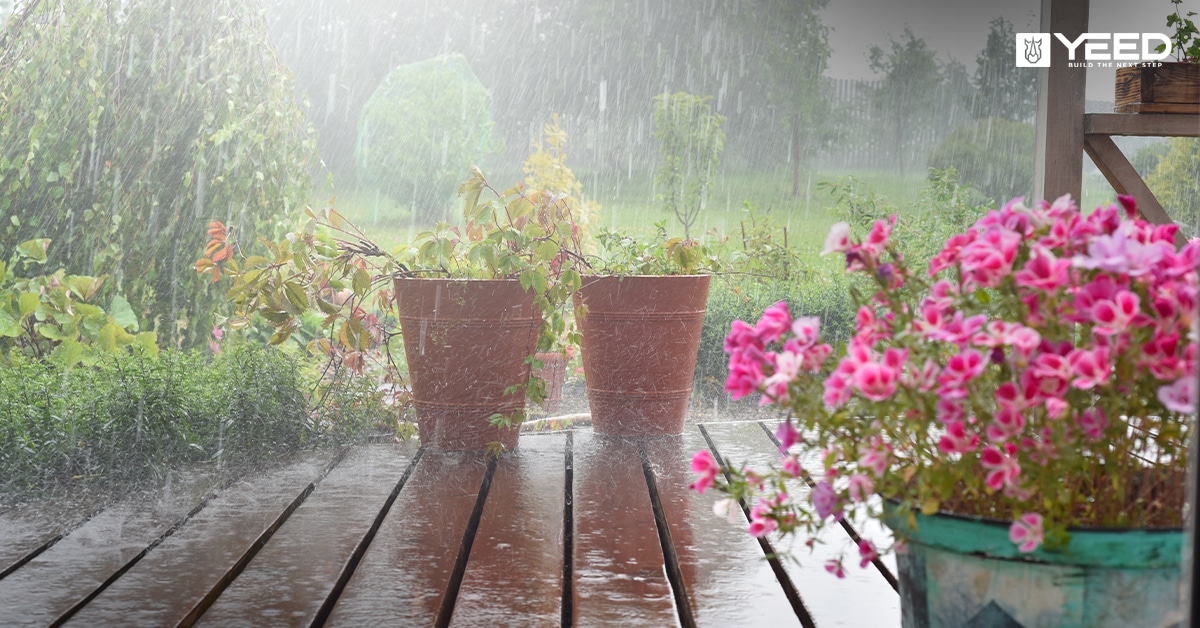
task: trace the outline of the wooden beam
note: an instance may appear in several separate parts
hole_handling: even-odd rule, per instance
[[[1154,224],[1175,224],[1173,219],[1168,215],[1136,170],[1109,136],[1096,134],[1085,135],[1084,148],[1086,152],[1118,194],[1133,196],[1137,201],[1139,212],[1145,219]],[[1181,247],[1184,243],[1183,236],[1176,233],[1176,245]]]
[[[1166,136],[1200,137],[1200,115],[1174,114],[1130,114],[1108,113],[1091,113],[1084,116],[1084,134],[1095,134],[1129,136]]]
[[[1038,69],[1038,97],[1036,138],[1034,197],[1052,199],[1067,193],[1077,199],[1081,196],[1084,134],[1083,127],[1086,80],[1086,68],[1068,67],[1068,50],[1053,37],[1050,47],[1050,67]],[[1074,41],[1087,30],[1089,11],[1089,0],[1041,0],[1041,31],[1047,33],[1060,33]]]

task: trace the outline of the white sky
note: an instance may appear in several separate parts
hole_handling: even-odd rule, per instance
[[[869,79],[880,78],[869,69],[867,51],[873,43],[886,49],[888,35],[898,40],[907,26],[945,61],[952,56],[974,73],[975,57],[985,44],[991,19],[1002,16],[1013,23],[1016,32],[1040,32],[1040,0],[831,0],[823,14],[825,22],[831,29],[830,43],[833,50],[828,75],[836,78]],[[1091,0],[1089,32],[1167,32],[1166,17],[1176,7],[1168,0]],[[1115,69],[1090,68],[1087,79],[1087,99],[1113,101]],[[1200,14],[1200,0],[1184,0],[1180,12],[1195,11]]]

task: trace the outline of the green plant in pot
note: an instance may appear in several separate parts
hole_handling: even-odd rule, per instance
[[[602,254],[588,258],[592,269],[582,278],[580,288],[574,295],[575,315],[581,334],[582,358],[594,428],[598,433],[622,436],[654,436],[681,433],[689,401],[711,275],[702,273],[718,270],[718,262],[699,241],[666,237],[665,223],[658,223],[656,238],[640,241],[620,233],[604,230],[598,236]]]
[[[516,447],[527,395],[540,402],[545,384],[529,375],[536,351],[549,348],[566,331],[565,304],[579,284],[579,241],[568,211],[554,194],[517,187],[501,192],[492,187],[477,168],[470,177],[460,188],[464,213],[463,226],[441,224],[388,254],[333,210],[313,213],[304,228],[278,243],[266,243],[271,257],[249,256],[238,262],[219,252],[223,264],[201,261],[197,268],[234,277],[229,294],[236,311],[230,326],[244,326],[252,315],[259,314],[278,329],[271,342],[282,342],[298,324],[297,316],[314,307],[325,313],[328,336],[309,343],[311,349],[325,353],[334,364],[359,373],[374,350],[386,355],[385,384],[411,396],[423,445],[438,449],[477,450]],[[408,386],[402,384],[401,371],[391,358],[390,341],[398,335],[404,340]],[[228,235],[219,231],[213,241],[228,242]]]
[[[1193,20],[1195,12],[1180,13],[1181,0],[1169,0],[1176,8],[1166,16],[1166,25],[1171,31],[1169,38],[1170,52],[1175,61],[1156,61],[1132,64],[1116,69],[1115,110],[1122,113],[1200,113],[1200,33]],[[1160,55],[1168,52],[1168,42],[1154,48]]]
[[[843,517],[880,517],[896,534],[904,626],[974,625],[982,617],[1003,613],[1019,625],[1165,625],[1178,609],[1186,448],[1197,400],[1197,243],[1174,247],[1175,225],[1155,226],[1137,219],[1133,198],[1121,196],[1120,204],[1082,215],[1068,197],[1027,207],[1017,200],[987,214],[966,231],[951,237],[924,274],[911,271],[890,237],[897,219],[876,222],[865,241],[853,241],[846,223],[833,226],[825,251],[845,254],[848,270],[871,278],[874,293],[853,295],[860,307],[854,336],[836,360],[819,338],[818,318],[792,318],[783,303],[768,308],[755,325],[735,321],[726,342],[731,368],[726,388],[734,398],[755,394],[788,412],[779,430],[780,466],[752,472],[728,461],[722,468],[706,450],[692,458],[699,492],[713,485],[731,497],[747,500],[750,534],[812,535]],[[865,564],[886,549],[865,540],[850,551]],[[799,463],[819,459],[819,468],[804,470]],[[840,576],[841,559],[825,566]]]

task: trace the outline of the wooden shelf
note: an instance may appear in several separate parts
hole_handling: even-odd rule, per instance
[[[1169,136],[1200,137],[1200,115],[1192,114],[1108,113],[1093,113],[1084,115],[1084,134],[1130,136]]]

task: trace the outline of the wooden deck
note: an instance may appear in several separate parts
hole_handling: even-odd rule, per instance
[[[690,455],[706,446],[725,459],[761,465],[777,460],[769,423],[690,424],[683,436],[638,441],[601,437],[588,430],[522,435],[520,448],[490,462],[479,455],[432,452],[411,445],[364,445],[345,452],[308,452],[267,473],[220,484],[204,472],[177,478],[160,490],[132,496],[76,522],[6,513],[0,519],[0,625],[275,626],[477,626],[639,625],[652,626],[899,626],[899,603],[887,565],[859,570],[856,555],[847,555],[847,579],[838,581],[823,570],[824,561],[847,541],[839,529],[812,553],[799,545],[793,559],[766,560],[774,545],[748,537],[744,515],[734,525],[712,514],[715,492],[698,495],[688,489]],[[859,531],[869,538],[883,538],[887,534],[875,525]]]

